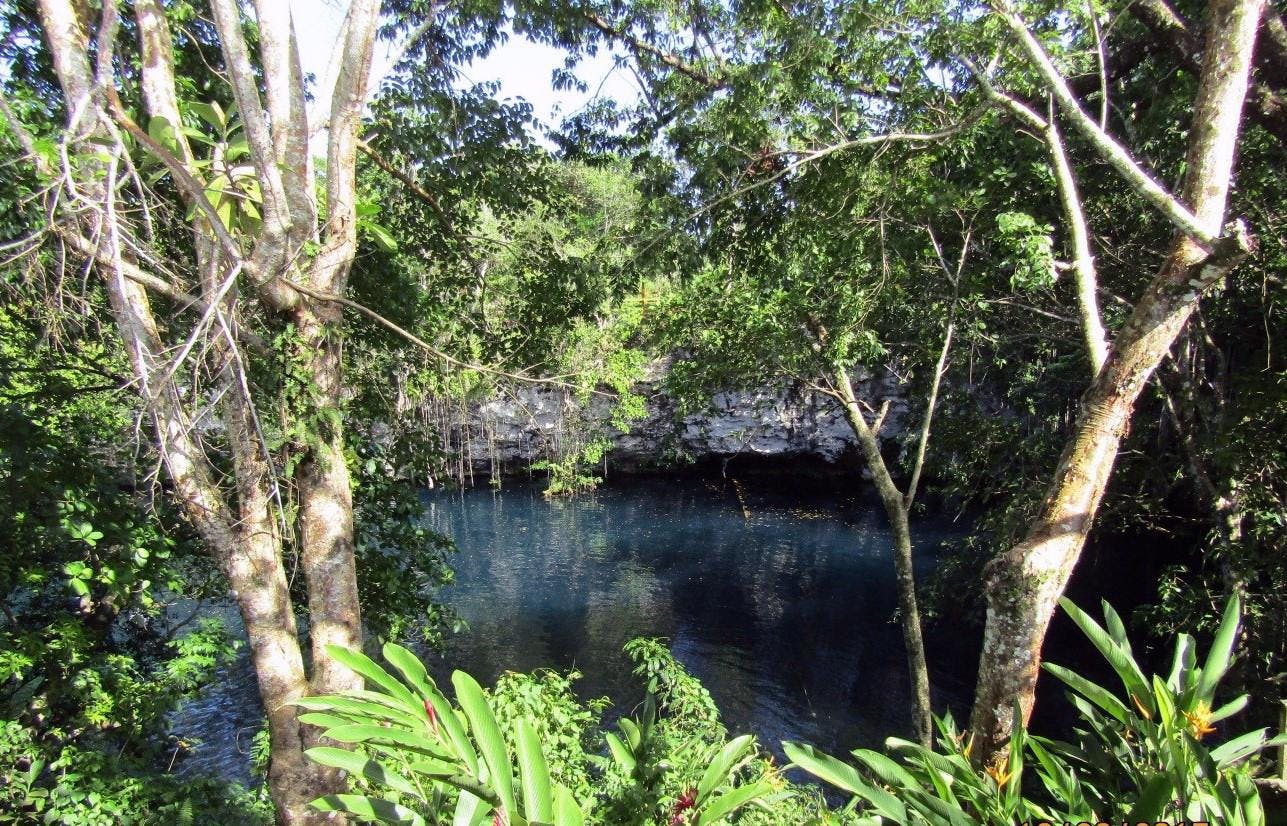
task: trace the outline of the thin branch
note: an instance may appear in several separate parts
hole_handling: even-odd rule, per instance
[[[993,8],[1011,30],[1059,105],[1060,109],[1074,126],[1137,193],[1156,208],[1181,231],[1208,248],[1218,237],[1146,170],[1111,136],[1087,115],[1071,91],[1067,82],[1044,49],[1008,0],[992,0]]]
[[[692,65],[678,56],[663,50],[631,34],[623,28],[617,28],[593,11],[582,11],[583,17],[601,32],[628,45],[638,53],[645,53],[655,58],[663,64],[686,76],[711,90],[717,90],[723,88],[726,82],[724,78],[713,76]]]
[[[1045,118],[1014,97],[996,89],[985,75],[976,72],[976,78],[987,97],[994,100],[1042,136],[1051,157],[1065,219],[1072,242],[1074,255],[1073,268],[1080,318],[1093,376],[1098,374],[1108,356],[1109,340],[1098,303],[1098,278],[1090,243],[1090,233],[1076,181],[1063,141],[1052,113]]]
[[[207,314],[211,306],[205,301],[179,289],[166,280],[149,273],[130,262],[120,261],[120,271],[123,276],[175,302],[182,309],[193,309]],[[105,266],[115,266],[109,255],[98,245],[64,225],[56,225],[51,229],[63,240],[82,255],[97,261]],[[272,347],[262,338],[251,331],[239,330],[238,334],[245,342],[262,355],[272,354]]]
[[[771,175],[735,189],[703,205],[688,216],[688,221],[726,202],[760,187],[774,183],[798,169],[836,153],[856,147],[902,143],[930,143],[940,141],[957,134],[977,122],[992,106],[990,101],[974,110],[958,122],[935,132],[914,133],[895,132],[860,137],[807,152],[787,152],[779,154],[797,154],[798,158]]]
[[[463,240],[455,228],[451,220],[438,200],[434,195],[422,186],[410,175],[396,167],[377,150],[365,141],[359,140],[357,144],[358,149],[366,155],[381,169],[409,188],[412,193],[429,205],[434,212],[445,225],[450,233]]]
[[[459,360],[430,344],[386,317],[358,302],[336,294],[319,290],[288,280],[287,284],[301,293],[317,300],[333,303],[353,309],[423,350],[455,367],[531,384],[553,386],[580,391],[584,388],[557,378],[542,378],[513,373],[479,364]],[[591,393],[609,398],[615,398],[615,394],[591,388]]]

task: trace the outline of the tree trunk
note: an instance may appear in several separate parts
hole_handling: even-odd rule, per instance
[[[832,377],[840,396],[846,418],[854,432],[884,507],[894,539],[894,560],[897,599],[911,682],[913,726],[918,742],[928,747],[932,742],[932,715],[928,671],[916,593],[911,539],[907,503],[890,476],[881,454],[877,433],[868,425],[858,402],[848,375],[844,369],[836,368]]]
[[[142,284],[125,273],[137,269],[129,227],[113,210],[122,142],[115,141],[116,159],[62,171],[75,212],[61,232],[90,260],[103,280],[117,327],[178,504],[225,575],[243,619],[270,734],[269,790],[281,824],[341,823],[344,817],[313,810],[311,800],[344,789],[342,774],[310,762],[304,753],[317,731],[300,723],[292,701],[314,691],[329,692],[362,687],[361,678],[332,662],[323,651],[327,643],[361,647],[353,542],[352,501],[338,412],[342,394],[337,307],[297,311],[308,348],[303,362],[321,398],[316,420],[333,423],[319,450],[305,462],[300,486],[303,553],[313,615],[315,683],[307,680],[282,554],[281,502],[276,502],[271,459],[261,436],[245,368],[237,348],[235,280],[245,267],[267,277],[263,297],[274,309],[292,309],[298,300],[287,287],[275,288],[285,271],[266,263],[285,261],[282,240],[292,226],[296,243],[310,232],[311,203],[298,194],[312,188],[293,178],[296,214],[290,216],[279,179],[280,159],[272,156],[261,127],[257,158],[276,229],[258,238],[252,262],[239,259],[239,246],[205,209],[192,221],[203,299],[206,352],[219,386],[219,403],[232,458],[234,490],[222,490],[189,411],[202,389],[179,392],[171,378],[181,365],[168,359],[188,357],[192,346],[166,348]],[[151,151],[162,155],[189,205],[207,206],[189,145],[179,133],[177,158],[140,131],[115,99],[112,52],[117,27],[115,2],[104,1],[95,75],[89,57],[90,26],[70,0],[40,0],[41,19],[66,102],[69,143],[117,137],[123,127]],[[322,289],[340,289],[355,246],[353,153],[379,4],[373,0],[356,0],[350,10],[363,24],[352,28],[345,52],[356,53],[337,95],[344,134],[332,142],[331,194],[336,228],[326,237]],[[142,88],[150,113],[179,125],[172,45],[162,5],[154,0],[139,0],[135,5],[143,67]],[[230,72],[242,99],[249,133],[260,123],[254,73],[245,57],[236,4],[217,3],[225,46],[243,59]],[[301,116],[302,80],[290,42],[287,70],[272,62],[274,88],[287,92],[286,124],[272,124],[286,133],[285,152],[306,152],[306,127]],[[266,37],[280,53],[283,34],[279,26]],[[297,178],[308,166],[306,157],[290,157]]]
[[[1192,121],[1183,202],[1192,208],[1194,217],[1208,236],[1218,238],[1207,251],[1185,234],[1178,234],[1169,256],[1117,336],[1108,360],[1083,397],[1077,428],[1060,461],[1045,500],[1023,541],[990,563],[987,578],[987,619],[972,718],[976,758],[986,763],[1002,759],[1011,732],[1013,708],[1017,702],[1025,723],[1031,713],[1043,639],[1054,609],[1082,549],[1107,484],[1136,399],[1205,292],[1226,275],[1249,253],[1249,241],[1240,225],[1220,237],[1254,38],[1264,0],[1216,0],[1211,6],[1204,65]]]
[[[301,349],[315,394],[309,410],[319,441],[312,446],[298,469],[299,525],[302,564],[308,584],[309,626],[312,654],[312,690],[317,693],[331,693],[362,688],[362,678],[327,655],[325,646],[334,645],[360,650],[362,646],[361,616],[357,588],[351,482],[345,458],[343,433],[340,427],[342,384],[338,309],[330,306],[316,307],[314,301],[306,298],[296,314]]]

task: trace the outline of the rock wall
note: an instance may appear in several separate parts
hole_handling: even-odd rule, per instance
[[[705,411],[679,417],[674,401],[659,389],[672,360],[655,361],[638,391],[647,399],[647,415],[624,434],[609,424],[611,401],[596,397],[585,410],[565,391],[544,386],[525,386],[510,395],[486,401],[471,410],[467,427],[456,439],[477,474],[523,471],[532,461],[560,456],[602,433],[614,442],[607,461],[614,468],[628,470],[669,465],[681,462],[746,455],[777,458],[808,457],[835,464],[857,455],[855,440],[837,401],[794,382],[746,391],[717,393]],[[900,436],[906,427],[907,403],[901,383],[891,373],[875,376],[859,371],[853,377],[856,394],[877,410],[887,399],[891,405],[881,434],[884,439]]]

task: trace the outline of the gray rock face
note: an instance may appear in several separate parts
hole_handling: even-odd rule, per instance
[[[679,461],[749,455],[764,457],[810,457],[833,463],[856,451],[855,439],[837,401],[794,382],[748,390],[716,393],[707,410],[679,417],[673,400],[659,389],[672,360],[655,361],[639,390],[647,400],[647,415],[623,434],[610,424],[611,401],[597,397],[584,408],[564,390],[542,386],[527,386],[506,397],[489,400],[472,409],[468,424],[453,442],[461,446],[476,473],[509,472],[524,469],[533,461],[560,456],[602,434],[614,444],[607,458],[611,465],[625,469],[672,464]],[[899,436],[905,428],[908,404],[899,380],[890,373],[874,376],[860,371],[853,376],[856,394],[876,410],[887,400],[891,403],[881,434],[886,439]]]

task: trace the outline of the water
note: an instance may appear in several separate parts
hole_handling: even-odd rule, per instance
[[[753,732],[775,752],[783,739],[808,741],[832,751],[879,746],[887,736],[910,732],[907,668],[895,606],[890,539],[879,504],[871,499],[790,492],[745,490],[740,501],[732,485],[721,480],[634,480],[574,499],[546,501],[537,486],[426,493],[427,523],[457,540],[456,583],[439,595],[467,621],[469,629],[453,637],[444,656],[431,656],[430,669],[443,678],[455,667],[469,671],[485,684],[506,670],[577,669],[585,676],[576,684],[582,697],[610,696],[618,713],[629,713],[643,693],[621,648],[636,635],[666,637],[674,653],[711,691],[731,732]],[[259,717],[247,663],[232,666],[224,679],[189,712],[185,734],[206,741],[193,755],[198,765],[236,776],[244,772],[246,744]],[[964,711],[975,652],[954,639],[952,629],[942,629],[928,638],[936,710]],[[920,574],[929,571],[942,542],[960,534],[960,526],[924,518],[913,526]]]

